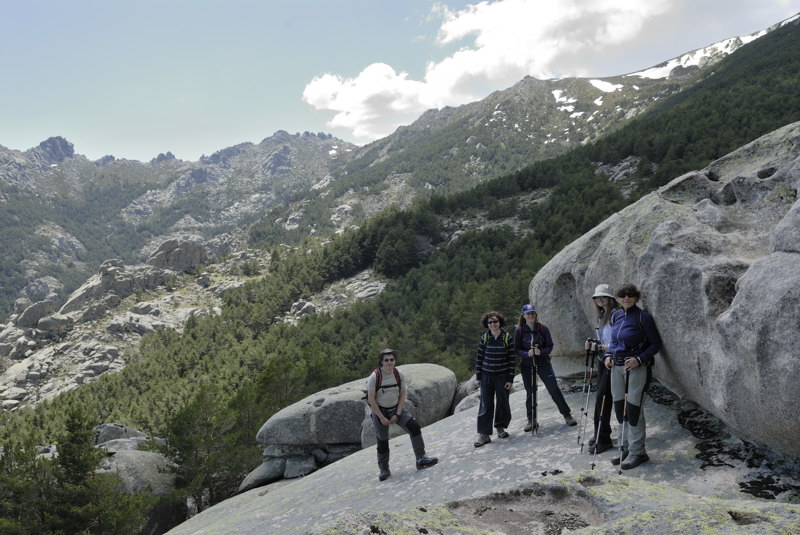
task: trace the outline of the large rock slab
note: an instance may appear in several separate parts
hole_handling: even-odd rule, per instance
[[[305,476],[376,442],[369,409],[364,398],[366,379],[360,379],[316,393],[276,413],[260,429],[256,438],[258,442],[269,445],[264,450],[262,464],[251,472],[241,484],[239,490],[243,491],[284,478],[289,479]],[[422,427],[444,418],[449,412],[456,389],[456,378],[452,371],[441,366],[430,364],[409,364],[398,367],[404,374],[407,391],[406,407],[415,415]],[[396,436],[404,432],[396,425],[390,428],[390,436]]]
[[[100,272],[89,279],[79,288],[72,293],[67,301],[58,312],[64,315],[69,315],[86,321],[100,317],[126,297],[138,290],[152,290],[164,282],[165,272],[158,268],[149,265],[143,266],[126,266],[121,260],[112,259],[104,262],[100,267]]]
[[[331,533],[505,533],[510,534],[559,533],[564,526],[576,533],[621,533],[625,525],[630,533],[790,533],[800,514],[798,499],[800,479],[775,470],[790,468],[777,459],[765,458],[734,437],[715,418],[656,384],[646,398],[649,462],[622,474],[609,461],[617,452],[610,450],[594,458],[576,444],[577,427],[567,427],[549,396],[539,395],[539,434],[523,433],[525,391],[511,394],[512,419],[507,440],[496,440],[481,448],[473,448],[477,408],[462,411],[424,428],[427,453],[440,459],[434,468],[415,470],[413,450],[406,435],[390,440],[392,477],[379,482],[374,448],[364,449],[304,477],[247,491],[213,506],[173,529],[169,535],[236,533],[240,535]],[[577,408],[583,401],[579,380],[561,382],[568,405]],[[459,510],[478,518],[465,520]],[[614,422],[612,436],[616,440],[619,430]],[[449,511],[450,523],[438,511]],[[493,518],[497,519],[488,526],[480,520]]]
[[[362,443],[362,425],[365,419],[366,403],[363,399],[366,377],[319,392],[281,410],[270,418],[259,430],[256,438],[259,443],[295,445]],[[447,416],[456,388],[456,378],[452,371],[434,364],[409,364],[398,367],[406,375],[408,405],[422,427]]]
[[[559,253],[537,273],[529,287],[530,298],[541,311],[541,320],[549,326],[555,343],[555,356],[577,356],[583,354],[583,340],[592,334],[594,311],[589,297],[596,284],[634,282],[643,292],[642,304],[654,317],[664,342],[655,364],[654,376],[716,415],[742,437],[800,460],[800,380],[800,359],[796,358],[800,340],[800,207],[796,196],[800,181],[800,123],[794,123],[763,137],[698,171],[683,175],[608,219]]]
[[[189,271],[201,264],[208,262],[209,258],[206,248],[200,243],[190,240],[184,240],[173,239],[163,242],[158,249],[147,259],[147,264],[153,266],[164,269],[170,269],[178,271]]]
[[[364,380],[357,380],[316,393],[280,410],[261,426],[256,436],[257,443],[266,444],[302,445],[332,443],[352,443],[360,441],[360,427],[364,409],[364,403],[361,399]]]
[[[52,301],[47,300],[35,303],[25,309],[19,316],[16,321],[17,327],[24,328],[36,327],[39,320],[54,312],[56,304]]]

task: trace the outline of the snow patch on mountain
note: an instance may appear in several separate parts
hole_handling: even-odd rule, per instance
[[[797,19],[800,13],[771,27],[745,36],[734,37],[715,43],[704,48],[692,51],[651,68],[625,75],[629,77],[637,76],[641,78],[656,79],[667,79],[675,68],[701,67],[710,62],[730,54],[740,47],[753,41],[773,30]]]
[[[601,91],[609,93],[619,90],[621,90],[624,86],[620,84],[613,84],[609,82],[602,80],[596,79],[588,80],[590,84]]]

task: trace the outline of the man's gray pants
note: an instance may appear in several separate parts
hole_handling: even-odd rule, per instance
[[[425,446],[424,441],[421,435],[421,429],[418,423],[407,410],[403,410],[396,424],[409,434],[411,439],[412,448],[417,459],[425,457]],[[383,425],[378,417],[373,412],[371,415],[377,441],[377,453],[378,465],[380,469],[388,469],[390,456],[389,447],[389,427]],[[396,414],[396,408],[387,409],[381,408],[382,413],[386,418],[390,419]]]

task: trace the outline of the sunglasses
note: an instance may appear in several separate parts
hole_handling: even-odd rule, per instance
[[[395,358],[385,358],[384,357],[383,362],[394,362],[395,360]]]
[[[637,297],[636,294],[628,292],[624,292],[617,295],[618,298],[633,298]]]
[[[490,324],[499,323],[499,320],[495,319],[490,319],[492,320],[487,320],[487,324]]]

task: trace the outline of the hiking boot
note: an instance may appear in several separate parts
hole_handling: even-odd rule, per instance
[[[595,440],[594,438],[590,438],[590,441],[589,439],[588,444],[590,447],[594,445],[595,444]]]
[[[639,465],[649,460],[649,456],[645,453],[642,454],[630,456],[626,461],[621,464],[621,469],[626,470],[634,468]]]
[[[478,438],[474,443],[474,447],[478,448],[482,446],[491,442],[491,438],[487,435],[483,434],[480,434]]]
[[[387,479],[391,476],[391,472],[388,468],[386,469],[381,469],[378,476],[380,481],[383,481]]]
[[[599,454],[613,447],[613,444],[609,442],[601,442],[596,445],[590,445],[589,450],[588,450],[590,454],[594,454],[595,452]]]
[[[523,431],[526,432],[531,432],[532,428],[532,423],[531,419],[528,419]]]
[[[503,428],[498,427],[497,430],[498,438],[504,439],[509,437],[509,433]]]
[[[438,458],[421,457],[416,460],[416,467],[418,470],[426,468],[433,466],[438,463]]]
[[[570,426],[574,426],[577,425],[577,421],[573,418],[571,414],[565,414],[564,417],[566,425]]]
[[[622,454],[621,458],[618,456],[611,459],[611,464],[616,466],[620,464],[620,462],[625,460],[626,459],[628,455],[628,451],[626,450],[622,452]]]

